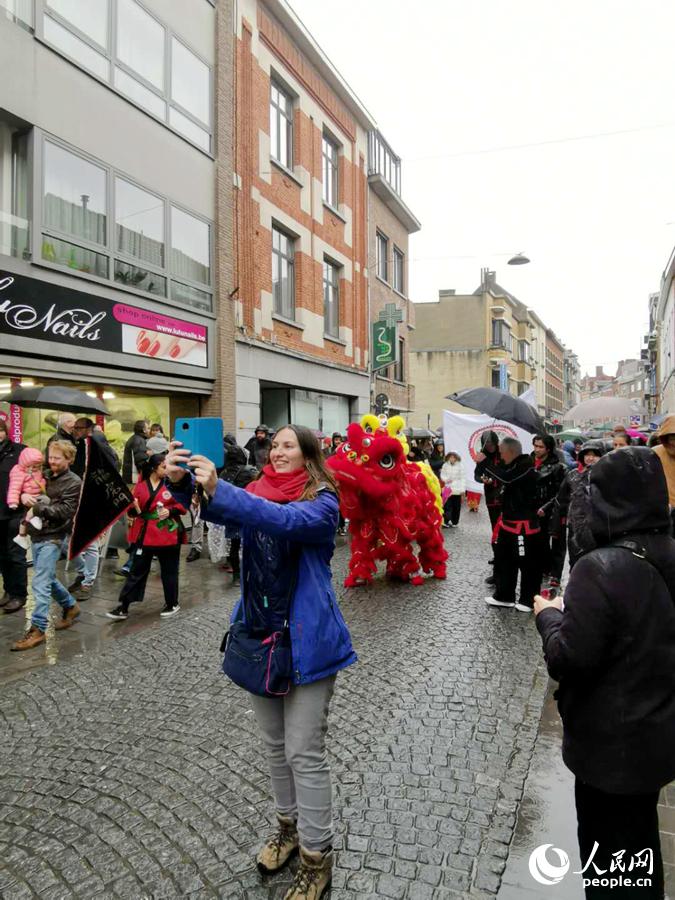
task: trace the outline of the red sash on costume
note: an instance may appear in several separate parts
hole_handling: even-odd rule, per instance
[[[503,520],[501,513],[494,527],[492,537],[492,543],[494,544],[498,541],[499,532],[503,530],[509,533],[519,535],[523,533],[527,536],[531,536],[542,532],[539,526],[532,526],[530,520]]]

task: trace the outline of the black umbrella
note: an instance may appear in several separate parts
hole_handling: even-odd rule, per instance
[[[461,405],[478,411],[497,419],[508,422],[530,433],[543,432],[545,427],[543,421],[534,408],[524,401],[507,392],[494,388],[480,388],[463,389],[446,397]]]
[[[434,432],[425,428],[420,428],[406,427],[404,430],[404,434],[409,438],[418,440],[421,439],[432,438],[436,437]]]
[[[54,386],[18,387],[6,395],[0,395],[1,401],[26,408],[39,408],[71,412],[93,412],[105,415],[112,415],[101,401],[95,397],[91,397],[83,391],[64,386]]]

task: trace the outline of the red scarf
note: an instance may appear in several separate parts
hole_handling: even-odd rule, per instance
[[[542,465],[544,460],[543,458],[535,458],[534,461],[534,466],[535,470],[539,469]]]
[[[271,465],[267,463],[262,471],[262,476],[258,479],[249,483],[246,487],[246,491],[274,502],[286,503],[298,500],[306,488],[309,475],[305,467],[289,472],[276,472]]]

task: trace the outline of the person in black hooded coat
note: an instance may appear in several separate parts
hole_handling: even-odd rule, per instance
[[[663,871],[659,840],[657,805],[660,788],[675,778],[675,541],[670,535],[668,496],[664,473],[657,457],[647,448],[632,447],[609,453],[591,468],[587,504],[591,548],[577,561],[566,587],[563,612],[560,598],[551,601],[535,598],[536,624],[541,636],[549,674],[560,683],[557,698],[563,725],[563,760],[576,777],[575,792],[582,866],[589,858],[597,841],[593,864],[609,873],[613,854],[625,850],[626,873],[630,858],[647,848],[653,851],[652,886],[635,889],[586,886],[586,898],[663,897]],[[637,869],[635,876],[649,875],[644,869]]]

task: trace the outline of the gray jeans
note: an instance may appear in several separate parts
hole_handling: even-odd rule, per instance
[[[310,684],[292,687],[288,695],[282,698],[269,698],[250,695],[254,711],[267,752],[273,791],[277,812],[285,816],[297,817],[300,845],[311,851],[322,850],[331,844],[333,839],[332,804],[330,772],[325,747],[328,713],[335,682],[335,675]]]

